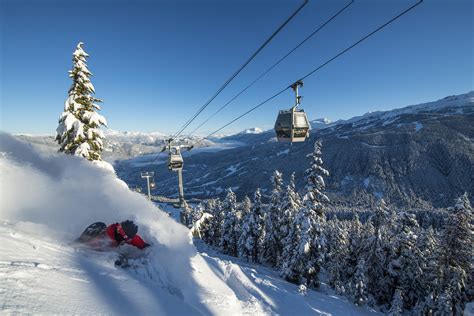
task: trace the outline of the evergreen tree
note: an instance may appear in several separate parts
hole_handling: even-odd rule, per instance
[[[192,209],[191,219],[192,223],[193,224],[199,220],[203,215],[205,211],[205,208],[202,202]]]
[[[403,293],[404,307],[410,309],[414,307],[419,299],[424,299],[424,288],[421,282],[423,273],[419,259],[422,255],[417,246],[417,242],[419,227],[414,215],[405,212],[401,212],[399,218],[399,222],[392,243],[393,252],[390,259],[389,266],[389,272],[392,278],[392,288],[399,288]]]
[[[224,253],[234,256],[238,256],[237,247],[238,241],[240,233],[239,221],[237,213],[237,209],[236,196],[234,192],[229,188],[227,192],[226,198],[224,199],[222,208],[224,213],[224,217],[222,227],[222,233],[220,243],[220,247]]]
[[[367,270],[366,263],[362,257],[358,262],[356,269],[356,271],[354,275],[352,285],[353,283],[352,294],[353,300],[356,305],[364,305],[368,301],[367,280]]]
[[[335,289],[338,294],[345,294],[347,289],[347,279],[344,279],[346,272],[346,268],[345,263],[349,254],[348,247],[349,243],[348,232],[343,223],[336,220],[331,220],[331,226],[326,226],[327,228],[331,228],[330,233],[331,241],[326,260],[326,265],[329,276],[329,284]]]
[[[467,194],[465,194],[458,199],[454,208],[449,215],[444,232],[441,244],[441,254],[440,258],[441,272],[441,284],[444,291],[444,299],[449,299],[454,315],[462,315],[465,303],[472,299],[472,281],[473,273],[472,260],[474,240],[472,224],[474,220],[470,203]]]
[[[265,223],[265,238],[263,242],[262,261],[274,267],[277,263],[277,261],[281,254],[281,242],[279,239],[279,222],[282,215],[282,209],[281,205],[282,191],[281,187],[283,183],[282,174],[276,169],[272,177],[273,187],[270,204],[266,210]]]
[[[277,239],[281,242],[278,246],[278,252],[282,254],[277,259],[277,267],[281,270],[285,264],[290,264],[288,262],[293,256],[294,247],[297,247],[293,243],[294,240],[292,236],[289,236],[290,232],[293,234],[292,228],[294,219],[302,203],[300,196],[295,190],[295,175],[294,172],[291,176],[290,181],[283,195],[281,211],[282,215],[279,219],[277,225],[279,229],[276,231]]]
[[[91,161],[98,160],[102,160],[100,155],[103,149],[103,141],[104,135],[99,126],[106,126],[106,122],[105,118],[96,112],[100,107],[97,103],[103,101],[94,97],[95,90],[90,80],[92,74],[89,70],[86,64],[86,60],[89,56],[83,49],[83,43],[79,42],[73,55],[73,69],[69,72],[69,76],[74,81],[68,93],[68,97],[65,103],[64,110],[59,119],[59,124],[56,131],[56,140],[60,146],[59,151],[69,154],[83,157]]]
[[[323,232],[325,221],[324,207],[323,204],[329,200],[324,193],[325,185],[323,177],[330,173],[322,167],[321,150],[321,144],[318,140],[315,144],[313,153],[308,155],[310,159],[310,167],[305,171],[306,179],[305,194],[303,198],[303,206],[297,209],[297,213],[291,225],[291,229],[285,240],[284,261],[281,270],[281,275],[286,279],[292,282],[299,283],[304,283],[306,286],[315,288],[319,287],[319,273],[323,259],[325,243]]]
[[[330,202],[329,201],[328,197],[324,194],[325,188],[324,176],[329,176],[329,172],[322,167],[323,163],[321,149],[322,145],[319,140],[315,142],[313,153],[306,155],[310,160],[310,167],[305,171],[306,179],[305,193],[303,200],[305,207],[309,209],[322,220],[325,220],[324,207],[324,203]],[[320,231],[323,228],[319,228]]]
[[[440,280],[439,257],[439,242],[432,227],[430,227],[421,231],[417,247],[421,250],[421,255],[418,257],[419,265],[422,271],[420,278],[420,282],[424,290],[421,294],[424,298],[420,297],[420,301],[417,305],[418,310],[426,310],[426,313],[433,308],[433,298],[436,297],[440,290]]]
[[[388,244],[388,236],[387,223],[390,223],[390,213],[383,199],[382,199],[374,214],[371,219],[374,229],[374,234],[367,236],[364,241],[362,254],[364,258],[367,269],[367,290],[373,296],[376,304],[389,304],[393,293],[390,289],[390,279],[387,268],[388,264],[389,249]]]
[[[391,307],[388,314],[390,316],[402,316],[403,310],[403,299],[402,290],[400,289],[396,289],[391,303]]]
[[[302,206],[299,210],[293,222],[289,233],[285,241],[285,250],[284,248],[285,259],[281,271],[281,275],[290,282],[299,283],[303,283],[307,286],[315,288],[319,286],[318,274],[320,269],[320,264],[322,260],[320,248],[314,248],[318,243],[313,240],[318,237],[315,232],[317,223],[316,224],[317,216],[309,209]]]
[[[362,225],[360,221],[357,213],[355,213],[352,221],[350,221],[348,229],[348,251],[344,265],[342,280],[348,281],[352,280],[355,273],[358,262],[361,257],[362,247]]]
[[[449,290],[446,290],[439,296],[437,301],[436,304],[435,312],[432,314],[436,316],[455,315],[454,314],[458,316],[462,315],[462,313],[458,314],[453,313],[453,305],[452,301],[453,301]]]
[[[260,254],[262,247],[264,236],[264,219],[263,206],[261,200],[260,188],[255,193],[253,206],[251,211],[243,221],[241,234],[239,240],[239,255],[251,262],[258,263],[260,258]]]
[[[250,198],[247,196],[245,196],[241,204],[240,210],[240,220],[242,221],[246,216],[250,214],[252,206],[252,204]]]
[[[373,216],[371,218],[372,223],[374,227],[375,233],[375,237],[376,235],[378,239],[385,240],[387,237],[387,229],[386,231],[387,224],[391,223],[390,217],[390,212],[384,200],[382,199],[381,199],[378,206],[375,211]]]
[[[213,217],[211,218],[209,228],[209,240],[207,241],[211,246],[219,247],[222,235],[222,230],[224,219],[224,211],[222,206],[222,202],[218,199],[215,199],[210,206],[212,206],[211,213]]]
[[[203,241],[210,245],[214,245],[214,222],[213,218],[216,207],[217,209],[218,199],[208,199],[201,203],[204,209],[203,216],[206,216],[202,222],[200,226],[200,234]]]

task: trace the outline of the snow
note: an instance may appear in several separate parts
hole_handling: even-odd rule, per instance
[[[280,151],[276,153],[276,156],[284,155],[289,153],[289,149],[285,149],[285,150]]]
[[[415,131],[417,132],[423,128],[423,124],[418,122],[414,122],[415,126]]]
[[[319,119],[312,120],[310,123],[311,129],[315,130],[320,129],[322,129],[330,126],[331,124],[332,123],[330,119],[324,118],[317,118]]]
[[[464,316],[474,316],[474,302],[471,302],[467,303],[464,311]]]
[[[235,173],[239,170],[238,168],[240,164],[239,162],[238,164],[232,165],[227,168],[226,171],[228,171],[228,174],[223,177],[227,177]]]
[[[250,128],[243,131],[238,134],[259,134],[263,133],[263,129],[262,129],[258,127],[253,127],[255,128]]]
[[[360,308],[326,290],[319,292],[309,290],[303,296],[296,285],[288,283],[279,278],[276,271],[219,255],[197,242],[200,252],[195,248],[188,229],[179,224],[141,195],[128,189],[106,164],[94,164],[82,158],[64,154],[41,155],[31,145],[4,133],[0,133],[0,314],[86,314],[233,315],[277,314],[288,315],[322,314],[349,315],[361,315],[374,314],[367,307]],[[129,245],[97,252],[72,243],[88,224],[98,221],[112,223],[131,218],[138,223],[140,235],[153,246],[143,252]],[[130,260],[131,268],[125,269],[114,266],[114,262],[120,253],[126,253],[135,258]]]
[[[95,112],[91,111],[85,111],[85,112],[83,116],[89,123],[89,124],[97,126],[103,125],[107,126],[107,122],[105,118],[101,115]]]
[[[370,183],[370,178],[368,177],[364,179],[363,184],[366,189],[367,189]]]
[[[276,271],[266,267],[254,264],[248,263],[245,260],[219,254],[205,244],[199,242],[196,246],[200,251],[203,257],[213,269],[215,273],[222,276],[240,299],[248,301],[257,300],[262,306],[258,308],[263,311],[259,313],[256,309],[253,314],[259,315],[265,313],[280,315],[377,315],[379,314],[364,307],[360,308],[355,306],[350,303],[346,299],[333,294],[324,283],[321,292],[308,290],[306,295],[302,295],[298,285],[289,283],[281,279]]]

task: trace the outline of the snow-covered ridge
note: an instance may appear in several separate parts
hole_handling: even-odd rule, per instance
[[[347,120],[341,120],[334,122],[334,125],[353,123],[363,120],[373,120],[377,119],[384,120],[389,120],[402,115],[409,114],[418,114],[424,112],[433,112],[452,108],[455,113],[460,113],[455,111],[455,109],[470,106],[474,106],[474,91],[470,91],[469,93],[463,94],[445,97],[445,98],[435,101],[408,106],[401,108],[391,110],[370,112],[360,116],[357,116]]]

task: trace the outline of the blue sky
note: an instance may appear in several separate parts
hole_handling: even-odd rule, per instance
[[[296,8],[303,1],[196,1],[28,0],[0,0],[0,130],[15,133],[53,134],[71,83],[66,72],[71,69],[72,52],[79,41],[83,41],[90,56],[88,63],[98,97],[104,99],[102,113],[113,130],[176,132],[187,120]],[[453,94],[464,93],[474,89],[473,34],[473,5],[471,0],[425,0],[423,4],[305,81],[302,105],[310,118],[345,119],[371,111],[390,109],[437,99]],[[201,129],[200,133],[212,131],[291,83],[416,1],[396,0],[357,0],[345,12]],[[349,1],[311,1],[303,10],[222,93],[196,121],[195,127]],[[289,108],[293,103],[293,94],[289,91],[223,131],[234,132],[250,127],[272,128],[279,108]]]

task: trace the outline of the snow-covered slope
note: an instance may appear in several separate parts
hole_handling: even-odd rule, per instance
[[[431,113],[439,112],[446,116],[452,114],[458,115],[463,113],[462,107],[463,108],[474,105],[474,91],[467,92],[469,93],[458,95],[448,96],[442,99],[435,101],[413,105],[387,111],[380,111],[370,112],[363,115],[354,117],[348,120],[339,120],[333,123],[335,125],[351,123],[356,126],[360,125],[369,121],[384,121],[385,125],[391,124],[402,115],[412,115],[421,114],[426,112]]]
[[[42,156],[33,147],[9,135],[0,133],[0,313],[83,314],[164,314],[179,315],[208,314],[226,315],[285,314],[370,314],[366,308],[358,308],[339,297],[311,291],[305,296],[298,294],[297,287],[278,279],[274,272],[221,258],[212,253],[200,254],[193,245],[187,229],[174,221],[142,196],[129,190],[110,170],[100,168],[83,159],[71,156],[59,155]],[[98,252],[78,246],[73,241],[89,223],[100,221],[112,223],[129,218],[134,219],[139,225],[139,232],[145,240],[152,244],[147,254],[129,246]],[[114,262],[118,255],[125,252],[135,257],[129,270],[115,267]]]

